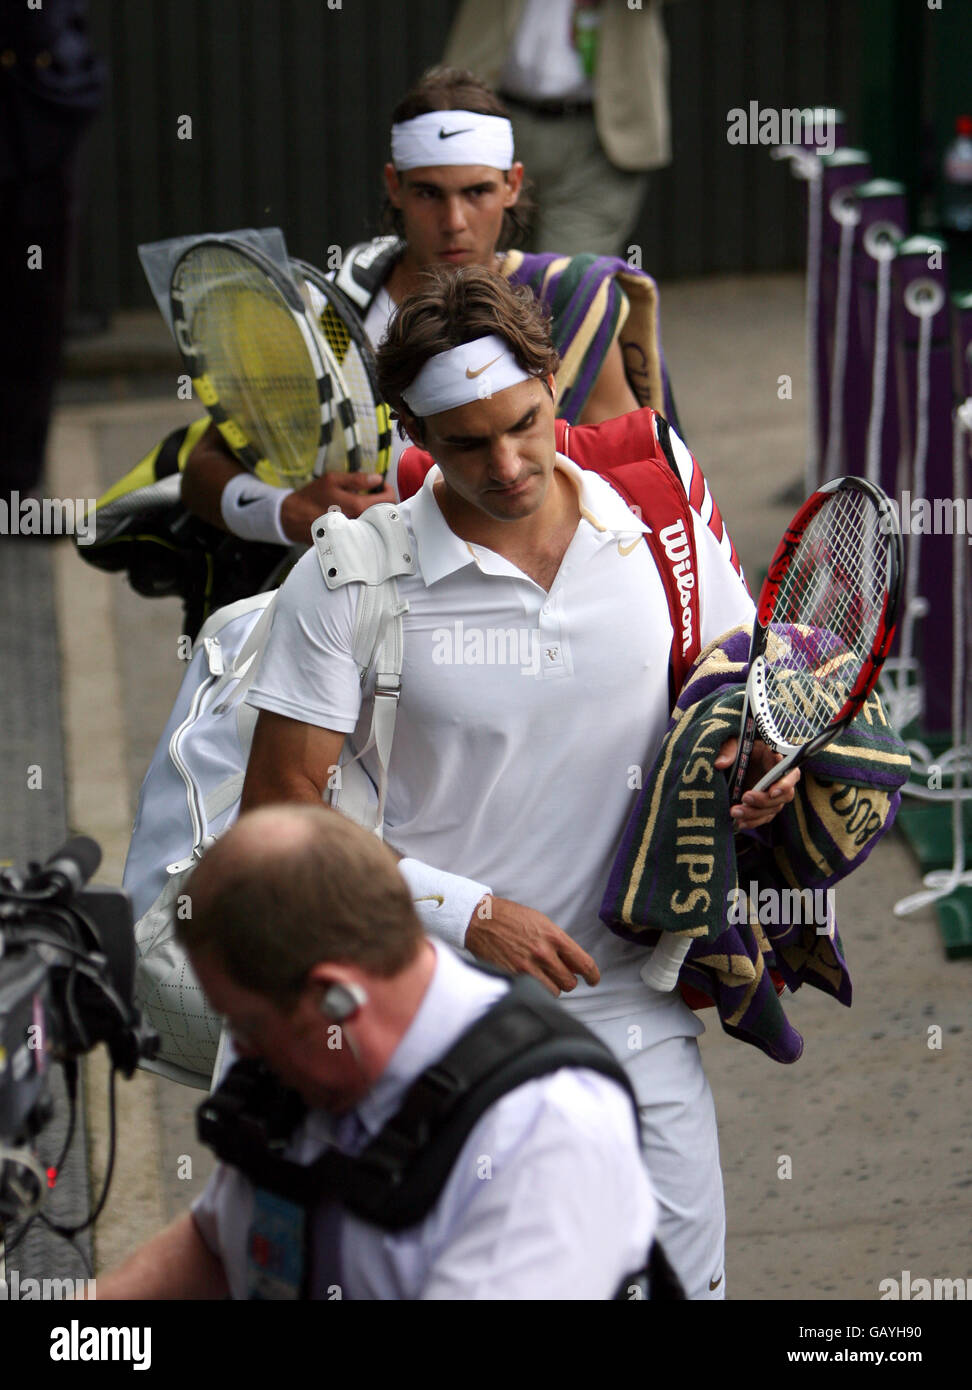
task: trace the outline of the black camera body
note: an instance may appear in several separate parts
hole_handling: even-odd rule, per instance
[[[0,1146],[16,1147],[32,1140],[49,1120],[51,1109],[46,1075],[51,1064],[76,1059],[101,1042],[106,1043],[115,1068],[130,1077],[140,1057],[155,1054],[157,1036],[143,1024],[134,1001],[135,944],[130,899],[121,889],[83,887],[100,862],[100,848],[87,837],[76,837],[42,866],[32,864],[24,876],[9,868],[0,871]]]
[[[40,1130],[50,1117],[50,1106],[46,1100],[47,1040],[50,1024],[50,996],[48,971],[44,962],[33,949],[0,958],[0,1139],[15,1144],[26,1142]]]

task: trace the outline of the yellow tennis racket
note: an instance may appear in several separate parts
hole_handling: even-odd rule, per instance
[[[308,287],[308,299],[316,323],[340,369],[355,411],[361,447],[361,467],[370,472],[385,473],[390,465],[392,436],[390,412],[379,391],[373,354],[360,317],[348,297],[316,267],[299,260],[291,260],[290,265],[296,281]]]
[[[264,480],[278,486],[298,487],[325,470],[358,470],[363,460],[355,409],[343,373],[292,280],[272,261],[248,245],[228,239],[207,238],[193,244],[174,266],[170,283],[170,301],[177,344],[196,391],[230,448],[244,465]]]

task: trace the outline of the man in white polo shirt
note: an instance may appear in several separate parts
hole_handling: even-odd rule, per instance
[[[644,951],[608,933],[597,916],[618,840],[634,803],[629,770],[649,766],[666,727],[672,626],[661,580],[637,519],[607,482],[555,452],[552,386],[556,357],[536,307],[499,277],[476,267],[436,276],[429,289],[403,303],[379,356],[380,384],[410,433],[438,462],[416,496],[399,507],[414,546],[417,572],[398,581],[405,614],[402,692],[388,781],[385,828],[427,929],[495,964],[538,976],[623,1059],[641,1103],[646,1160],[661,1204],[660,1238],[690,1298],[722,1297],[724,1216],[715,1116],[695,1041],[703,1027],[676,993],[656,994],[640,980]],[[362,692],[351,652],[359,585],[326,590],[315,550],[297,564],[281,593],[269,646],[248,698],[261,709],[243,793],[244,808],[278,800],[320,801],[347,736],[358,749],[370,723],[371,687]],[[703,645],[752,617],[753,607],[743,582],[709,527],[694,513]],[[792,774],[768,793],[748,792],[733,814],[741,827],[765,823],[794,795]],[[489,659],[489,632],[507,632],[517,661]],[[734,740],[720,758],[729,767]]]

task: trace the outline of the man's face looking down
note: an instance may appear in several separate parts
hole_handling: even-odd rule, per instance
[[[341,1112],[351,1107],[368,1087],[351,1046],[334,1046],[328,1034],[329,1020],[318,1008],[326,982],[314,980],[314,970],[291,1010],[283,1010],[267,997],[233,981],[213,951],[201,950],[190,953],[190,962],[209,1003],[223,1016],[240,1058],[260,1058],[286,1086],[298,1091],[309,1107]]]
[[[425,418],[423,440],[416,435],[416,442],[430,453],[440,467],[451,504],[472,508],[497,521],[515,521],[534,515],[544,502],[555,465],[554,405],[551,379],[532,378],[479,400]]]

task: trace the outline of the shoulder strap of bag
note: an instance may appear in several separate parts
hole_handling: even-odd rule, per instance
[[[398,1112],[356,1160],[344,1160],[336,1176],[342,1203],[358,1217],[389,1230],[401,1230],[422,1220],[434,1205],[469,1134],[486,1110],[505,1094],[528,1081],[566,1067],[590,1069],[613,1079],[627,1093],[637,1120],[637,1104],[624,1071],[608,1049],[556,1003],[532,979],[520,977],[486,1015],[469,1028],[442,1059],[425,1071],[411,1086]]]
[[[355,244],[344,253],[341,265],[335,277],[335,284],[352,302],[363,318],[367,313],[376,296],[388,277],[392,267],[401,255],[403,244],[397,236],[381,236],[370,241]]]
[[[690,668],[701,650],[698,560],[690,498],[678,469],[667,421],[654,410],[642,409],[594,426],[574,426],[558,421],[558,449],[583,467],[592,468],[608,481],[649,528],[646,538],[666,594],[673,631],[669,665],[669,705],[673,706]],[[605,457],[613,461],[605,467],[600,464]]]
[[[374,747],[379,767],[379,778],[375,833],[381,837],[387,789],[387,777],[400,695],[403,658],[403,616],[409,605],[400,598],[396,578],[415,571],[407,529],[395,504],[378,504],[366,510],[358,519],[349,519],[339,511],[329,512],[313,524],[312,536],[325,584],[332,590],[350,582],[361,583],[352,651],[363,686],[372,667],[376,675],[371,729],[367,740],[352,762]]]
[[[610,1077],[625,1090],[637,1115],[637,1105],[625,1072],[606,1046],[556,1004],[536,982],[520,976],[505,995],[466,1031],[445,1055],[414,1080],[397,1112],[360,1155],[352,1157],[330,1149],[313,1164],[303,1165],[279,1158],[280,1142],[295,1127],[303,1113],[278,1083],[268,1085],[268,1072],[260,1063],[242,1062],[233,1067],[226,1081],[198,1111],[200,1137],[226,1162],[238,1168],[255,1184],[307,1205],[331,1195],[360,1218],[388,1230],[402,1230],[422,1220],[433,1207],[468,1136],[483,1113],[503,1095],[530,1080],[566,1067],[590,1069]]]

